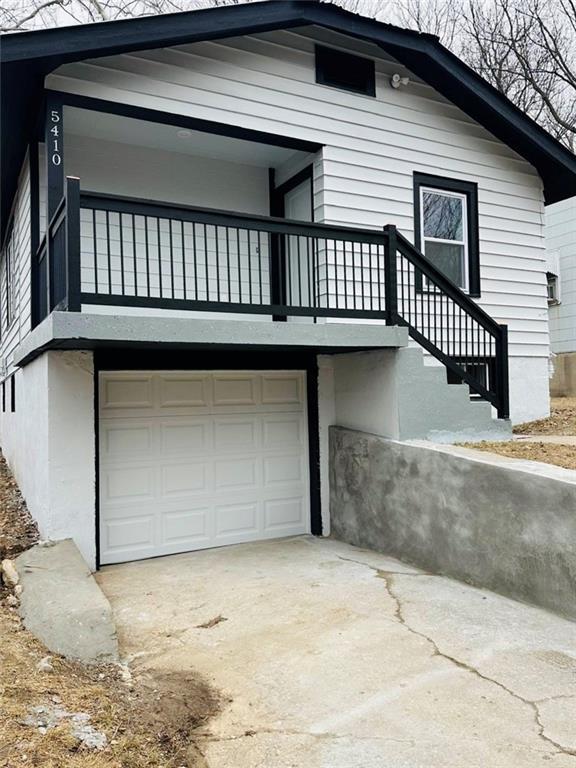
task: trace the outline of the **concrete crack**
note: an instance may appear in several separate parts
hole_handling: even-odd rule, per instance
[[[338,555],[338,559],[364,566],[374,571],[378,574],[383,574],[382,578],[386,575],[395,575],[411,577],[430,577],[441,578],[439,575],[424,571],[409,572],[401,571],[392,571],[379,569],[365,562],[350,558],[348,558]]]
[[[236,741],[261,735],[275,735],[298,736],[309,737],[318,740],[342,740],[347,739],[355,741],[379,741],[409,744],[411,746],[415,746],[415,741],[412,739],[404,739],[380,736],[359,736],[352,734],[337,734],[329,732],[321,732],[317,733],[292,729],[259,728],[258,730],[252,729],[248,729],[242,733],[228,736],[218,736],[208,733],[204,734],[200,733],[195,734],[195,738],[204,742],[213,743]]]
[[[392,582],[394,576],[413,575],[400,572],[386,571],[361,561],[340,557],[340,559],[362,565],[375,572],[376,576],[383,581],[387,593],[395,605],[394,616],[401,625],[414,635],[426,641],[431,647],[433,651],[433,656],[438,656],[448,661],[457,667],[499,688],[515,699],[530,708],[539,738],[555,748],[557,754],[561,754],[576,757],[576,749],[569,749],[545,734],[545,725],[541,722],[541,715],[538,705],[555,698],[564,698],[563,696],[553,697],[549,699],[535,700],[529,700],[519,695],[499,681],[487,676],[474,667],[442,651],[434,640],[426,634],[415,629],[409,625],[404,615],[402,603],[399,597],[394,591]]]

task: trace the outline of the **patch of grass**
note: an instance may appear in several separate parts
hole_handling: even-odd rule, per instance
[[[570,469],[576,470],[576,446],[537,442],[522,442],[518,441],[500,442],[490,442],[485,441],[477,443],[462,443],[463,447],[494,453],[512,458],[542,462]]]
[[[516,434],[576,436],[576,398],[553,398],[551,404],[551,414],[548,418],[525,423],[515,426],[513,430]]]

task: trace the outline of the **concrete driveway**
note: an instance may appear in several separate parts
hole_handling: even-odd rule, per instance
[[[576,625],[535,608],[443,578],[418,571],[389,558],[329,540],[303,537],[210,550],[111,567],[100,572],[99,582],[112,603],[120,634],[121,650],[136,672],[153,669],[163,672],[196,669],[225,695],[223,712],[201,729],[200,747],[209,768],[523,768],[533,767],[576,768]],[[207,628],[198,627],[218,617],[226,618]]]

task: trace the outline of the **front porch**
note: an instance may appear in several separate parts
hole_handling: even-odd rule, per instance
[[[48,162],[47,213],[32,269],[32,318],[35,331],[16,353],[20,365],[47,348],[86,349],[125,343],[241,346],[259,348],[282,346],[330,352],[406,345],[406,335],[390,329],[405,329],[415,342],[447,369],[449,384],[467,384],[472,392],[495,407],[500,418],[508,418],[507,333],[390,224],[365,228],[324,223],[323,189],[327,171],[321,146],[310,147],[294,139],[261,135],[239,138],[96,112],[73,97],[70,104],[56,103],[56,125],[66,126],[66,172]],[[54,312],[78,315],[46,321]]]
[[[409,335],[448,369],[452,383],[465,382],[477,394],[497,408],[500,418],[508,417],[506,327],[495,322],[430,263],[392,225],[378,231],[211,210],[82,193],[78,179],[67,178],[65,192],[50,221],[33,265],[33,313],[37,325],[54,311],[123,315],[126,325],[157,317],[251,320],[250,326],[265,319],[292,326],[306,322],[305,330],[276,332],[277,344],[292,336],[294,344],[317,348],[338,347],[339,324],[372,324],[370,342],[363,342],[361,331],[350,347],[358,349],[396,344],[400,337],[387,335],[382,326],[407,328]],[[233,328],[227,343],[253,344],[258,332],[243,323]],[[23,361],[37,347],[33,333],[19,357]],[[334,330],[310,331],[312,325],[327,325],[340,321]],[[114,341],[118,327],[116,320],[105,341]],[[319,341],[321,335],[332,334],[332,340]],[[204,343],[216,343],[208,334]],[[87,322],[87,337],[94,336]]]

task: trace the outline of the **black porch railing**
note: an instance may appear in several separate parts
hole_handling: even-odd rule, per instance
[[[67,179],[65,195],[51,221],[35,260],[35,316],[37,322],[54,309],[80,310],[82,305],[95,304],[267,315],[280,320],[291,316],[361,318],[406,326],[412,338],[446,366],[452,381],[466,382],[472,391],[495,406],[501,418],[508,418],[507,328],[496,323],[390,225],[382,231],[340,227],[100,195],[80,193],[78,179]]]
[[[149,306],[282,316],[311,316],[381,317],[385,310],[383,277],[384,239],[381,233],[202,209],[83,194],[81,198],[82,303]]]

